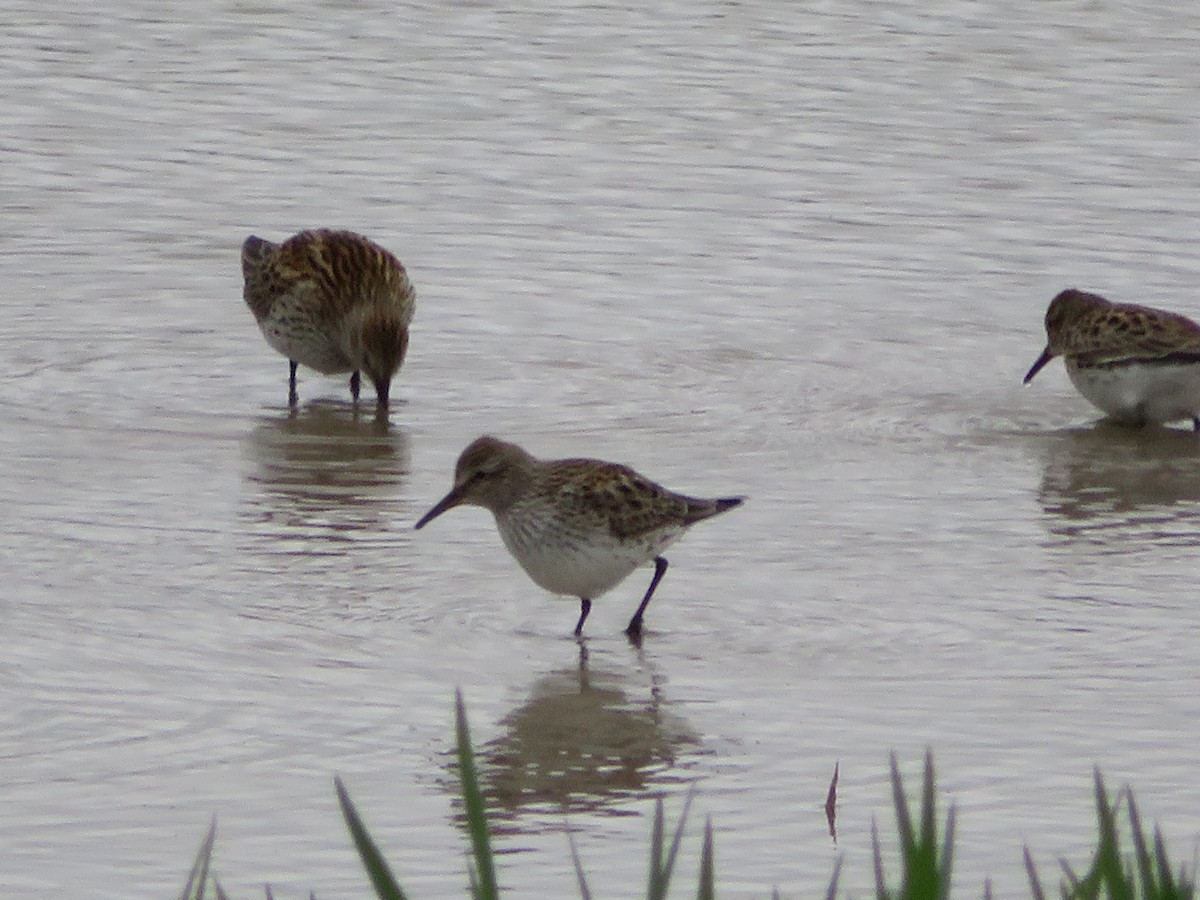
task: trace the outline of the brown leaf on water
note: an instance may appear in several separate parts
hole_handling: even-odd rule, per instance
[[[836,802],[840,763],[835,762],[835,766],[825,804],[825,810],[830,834],[836,845],[837,838],[836,827]]]

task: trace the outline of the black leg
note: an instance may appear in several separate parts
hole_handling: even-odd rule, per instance
[[[289,378],[289,406],[294,407],[298,404],[298,396],[296,382],[296,378],[298,363],[294,360],[289,360],[290,371]]]
[[[356,370],[352,374],[350,380],[350,389],[353,401],[357,403],[359,399],[361,379],[360,378],[360,372]]]
[[[1194,431],[1200,434],[1200,417],[1193,417],[1192,422],[1193,420]]]
[[[640,637],[644,612],[657,586],[667,570],[668,563],[665,557],[660,556],[655,559],[655,572],[646,593],[626,630],[626,634],[632,638]]]
[[[574,631],[574,635],[578,637],[582,634],[582,630],[584,623],[590,612],[591,606],[591,600],[586,598],[581,598],[581,613]]]

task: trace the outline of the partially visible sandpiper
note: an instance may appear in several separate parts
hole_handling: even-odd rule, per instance
[[[1119,423],[1141,426],[1149,422],[1164,423],[1190,418],[1196,431],[1200,432],[1200,325],[1183,315],[1138,305],[1113,303],[1095,294],[1068,288],[1057,295],[1050,304],[1045,317],[1048,345],[1023,379],[1026,384],[1054,357],[1063,355],[1068,376],[1079,392],[1090,402]]]
[[[279,245],[250,235],[242,246],[244,297],[268,343],[290,361],[289,404],[297,405],[296,372],[299,363],[325,374],[351,373],[350,390],[356,403],[360,392],[360,373],[365,373],[374,385],[379,409],[387,409],[391,381],[405,359],[416,295],[404,267],[389,251],[360,235],[348,231],[316,230],[300,232]]]
[[[581,599],[581,612],[573,633],[580,636],[594,599],[619,584],[636,568],[653,560],[656,566],[652,580],[625,632],[634,640],[640,638],[645,610],[669,563],[660,553],[694,524],[742,504],[744,498],[697,499],[670,492],[625,466],[591,459],[539,460],[516,445],[485,435],[472,442],[458,458],[453,489],[415,524],[417,529],[453,507],[464,504],[484,507],[493,513],[504,545],[535,583],[549,591]]]

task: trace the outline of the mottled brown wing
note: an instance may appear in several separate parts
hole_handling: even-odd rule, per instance
[[[1114,304],[1111,309],[1099,313],[1092,318],[1077,336],[1077,349],[1074,354],[1081,362],[1093,364],[1135,358],[1159,359],[1178,354],[1184,357],[1193,354],[1200,354],[1200,325],[1183,315],[1130,304]]]
[[[315,230],[300,233],[285,241],[273,259],[274,275],[282,290],[310,290],[323,298],[317,309],[331,322],[340,321],[354,305],[378,299],[395,299],[401,306],[405,325],[411,320],[414,303],[414,292],[403,267],[392,253],[354,232]]]
[[[565,460],[555,464],[554,477],[561,485],[561,497],[582,515],[594,515],[606,521],[613,536],[620,539],[634,538],[667,527],[682,527],[691,523],[689,500],[665,489],[626,466],[591,460]]]

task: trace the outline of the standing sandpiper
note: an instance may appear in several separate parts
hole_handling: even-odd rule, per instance
[[[453,489],[414,525],[418,529],[449,509],[462,504],[481,506],[493,512],[503,543],[534,582],[551,592],[580,598],[581,612],[574,633],[580,636],[593,599],[615,587],[636,568],[652,560],[656,564],[652,580],[625,632],[635,641],[640,637],[644,612],[669,563],[660,553],[694,524],[742,504],[744,498],[696,499],[670,492],[625,466],[591,459],[539,460],[518,446],[485,435],[472,442],[458,458]]]
[[[403,266],[390,252],[358,234],[345,231],[315,230],[301,232],[278,245],[250,235],[242,246],[244,297],[268,343],[290,361],[289,404],[297,405],[296,374],[298,362],[324,374],[351,372],[350,389],[355,403],[359,398],[360,372],[366,374],[376,389],[378,409],[387,409],[391,380],[403,362],[408,344],[408,328],[414,313],[415,293]]]
[[[1200,325],[1182,315],[1143,306],[1113,303],[1095,294],[1068,288],[1057,295],[1050,304],[1045,317],[1048,345],[1023,379],[1026,384],[1055,356],[1063,355],[1068,376],[1080,394],[1119,423],[1141,426],[1149,422],[1163,423],[1190,418],[1196,431],[1200,432]]]

